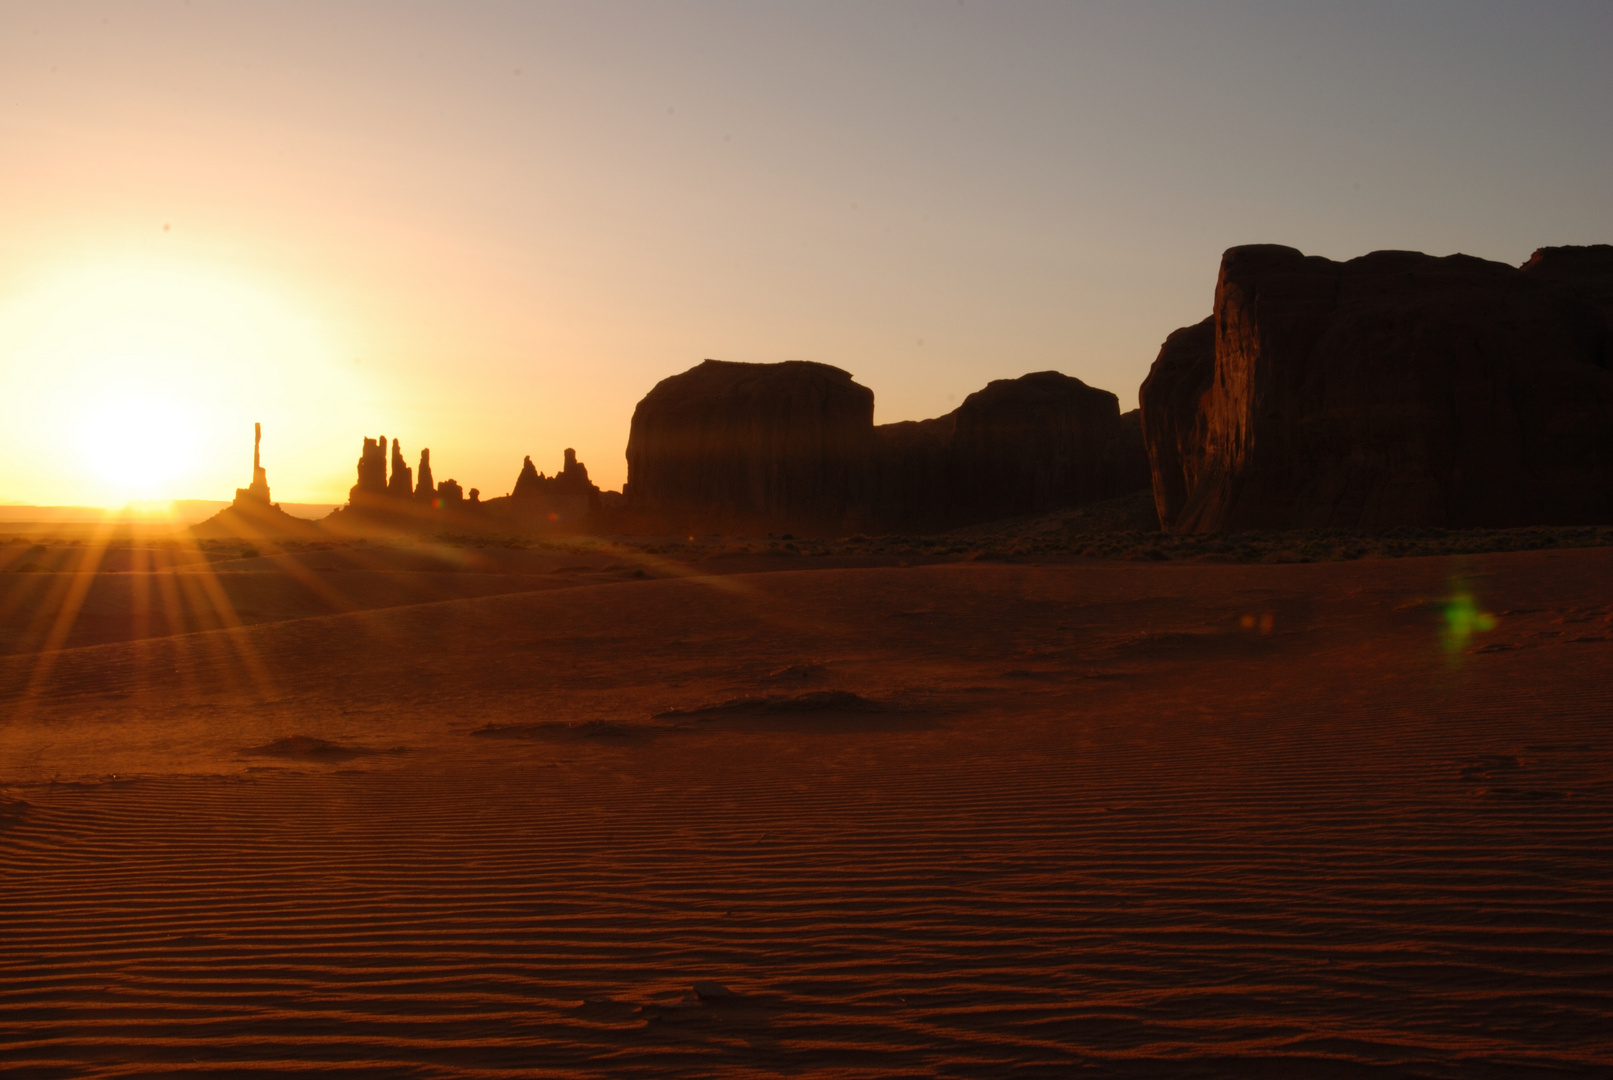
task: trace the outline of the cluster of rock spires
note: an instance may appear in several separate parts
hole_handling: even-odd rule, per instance
[[[1164,529],[1180,532],[1289,528],[1484,527],[1601,524],[1613,521],[1613,246],[1541,248],[1520,268],[1461,255],[1441,257],[1382,250],[1341,264],[1277,245],[1230,248],[1222,259],[1211,317],[1169,335],[1140,391],[1141,409],[1157,511]]]
[[[388,477],[386,436],[374,439],[364,438],[360,458],[357,466],[358,478],[349,495],[349,506],[379,511],[400,509],[406,499],[430,508],[456,507],[467,501],[459,483],[450,478],[439,484],[434,483],[430,463],[430,449],[422,449],[418,473],[418,482],[403,456],[399,440],[393,438],[391,446],[391,477]],[[469,504],[479,502],[479,490],[472,488],[469,494]]]
[[[589,479],[586,466],[579,462],[573,449],[565,448],[563,456],[563,467],[554,477],[548,477],[535,469],[531,457],[527,455],[509,498],[513,508],[536,508],[543,513],[576,520],[601,506],[601,492]]]
[[[931,420],[874,425],[874,394],[841,369],[807,361],[755,364],[710,360],[659,383],[635,408],[628,447],[628,505],[636,511],[721,527],[766,521],[829,530],[931,529],[1056,509],[1124,494],[1149,485],[1138,414],[1120,415],[1117,396],[1053,371],[995,382],[968,397],[956,411]]]
[[[422,449],[417,471],[408,465],[397,439],[391,440],[389,469],[386,436],[374,439],[364,438],[357,466],[357,483],[350,489],[348,505],[337,513],[353,519],[379,520],[393,524],[444,522],[466,527],[550,523],[577,528],[600,503],[600,493],[571,448],[564,451],[564,468],[552,478],[537,471],[528,455],[509,495],[483,501],[476,487],[466,493],[454,478],[434,483],[429,449]]]

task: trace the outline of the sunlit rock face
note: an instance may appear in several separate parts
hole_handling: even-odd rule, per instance
[[[637,510],[661,513],[748,517],[853,527],[863,504],[863,491],[873,447],[873,394],[844,371],[827,365],[797,361],[774,364],[751,364],[708,360],[693,369],[659,382],[635,408],[627,451],[630,499]]]
[[[1165,527],[1181,532],[1273,528],[1492,527],[1613,522],[1613,327],[1606,312],[1613,248],[1543,249],[1521,269],[1475,258],[1386,251],[1339,263],[1271,244],[1230,249],[1223,258],[1216,290],[1209,375],[1201,325],[1171,335],[1142,390],[1142,410],[1158,508]]]
[[[1202,401],[1213,384],[1215,369],[1215,319],[1212,315],[1197,324],[1177,330],[1168,336],[1140,391],[1142,427],[1156,507],[1163,523],[1176,520],[1203,469],[1206,419]]]

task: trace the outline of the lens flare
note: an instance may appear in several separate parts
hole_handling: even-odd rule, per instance
[[[1474,596],[1466,590],[1457,589],[1446,602],[1443,609],[1444,623],[1442,630],[1442,639],[1447,654],[1455,654],[1465,649],[1474,634],[1487,632],[1495,628],[1497,621],[1494,615],[1481,610]]]

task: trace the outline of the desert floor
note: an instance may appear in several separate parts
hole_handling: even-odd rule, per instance
[[[1283,565],[732,560],[693,564],[538,551],[352,545],[227,557],[164,547],[103,552],[89,574],[62,549],[8,547],[0,580],[0,1072],[24,1077],[290,1073],[421,1076],[1609,1076],[1613,1059],[1613,548]]]

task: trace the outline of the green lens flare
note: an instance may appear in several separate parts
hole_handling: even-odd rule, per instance
[[[1459,592],[1447,601],[1444,608],[1445,625],[1442,634],[1446,651],[1453,653],[1465,648],[1473,634],[1491,631],[1496,625],[1496,618],[1491,614],[1480,610],[1474,597],[1468,592]]]

